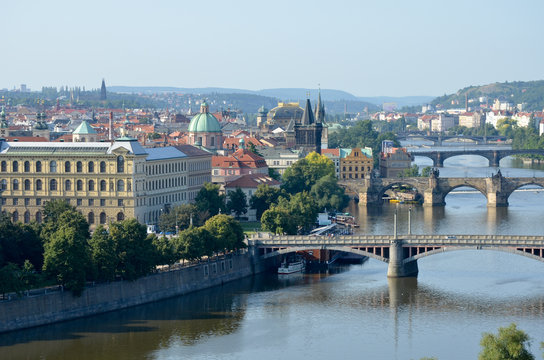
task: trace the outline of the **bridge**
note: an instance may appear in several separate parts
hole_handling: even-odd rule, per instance
[[[463,155],[476,155],[484,157],[489,160],[489,167],[499,167],[499,163],[501,159],[508,156],[525,154],[540,155],[544,155],[544,150],[538,149],[516,150],[509,149],[501,150],[470,150],[466,150],[450,151],[451,150],[435,151],[412,151],[410,152],[412,156],[420,156],[430,158],[433,162],[433,166],[438,167],[443,167],[444,161],[451,157]]]
[[[485,178],[469,178],[465,177],[459,178],[442,178],[438,176],[438,171],[433,171],[430,177],[385,178],[367,177],[363,179],[340,180],[338,184],[343,187],[349,192],[356,194],[359,200],[359,205],[382,205],[385,192],[396,186],[400,186],[405,185],[415,189],[419,194],[423,195],[423,206],[445,206],[445,197],[452,191],[460,187],[470,187],[475,189],[481,193],[487,198],[487,207],[501,207],[508,206],[508,198],[518,188],[529,185],[536,185],[544,188],[544,178],[536,177],[525,178],[521,177],[503,177],[500,170],[495,175]]]
[[[425,140],[432,141],[434,145],[442,145],[442,142],[450,140],[468,141],[478,144],[486,144],[490,141],[496,142],[497,141],[505,141],[508,139],[504,136],[468,136],[460,134],[461,135],[444,135],[442,134],[434,135],[426,133],[409,132],[405,133],[397,133],[397,139],[421,139]]]
[[[409,277],[417,276],[418,270],[417,260],[424,257],[449,251],[468,249],[502,251],[521,255],[544,262],[544,236],[502,235],[391,235],[351,235],[327,237],[306,235],[275,235],[268,233],[257,233],[248,240],[251,253],[262,260],[293,252],[319,249],[352,253],[376,259],[388,264],[388,277]]]

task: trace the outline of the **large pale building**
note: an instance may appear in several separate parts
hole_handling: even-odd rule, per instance
[[[373,168],[373,164],[372,149],[368,148],[360,149],[362,148],[355,148],[351,150],[350,154],[340,159],[340,179],[362,179],[366,177],[372,175]]]
[[[204,183],[211,181],[211,154],[188,145],[176,147],[144,148],[133,138],[124,137],[111,142],[6,142],[0,139],[0,182],[2,210],[10,213],[14,222],[43,221],[43,205],[48,201],[56,199],[66,199],[82,213],[93,228],[98,224],[107,224],[127,218],[135,218],[143,224],[156,224],[161,213],[172,207],[191,201]]]

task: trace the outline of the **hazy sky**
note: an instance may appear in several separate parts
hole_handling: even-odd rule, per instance
[[[202,87],[226,87],[252,89],[287,87],[340,89],[361,96],[443,95],[467,86],[506,81],[544,79],[544,1],[540,0],[450,0],[302,1],[292,0],[257,1],[228,0],[218,1],[149,0],[35,1],[4,1],[0,9],[0,25],[3,53],[0,57],[0,88],[11,89],[25,83],[34,91],[46,86],[76,85],[98,89],[103,77],[108,85]]]

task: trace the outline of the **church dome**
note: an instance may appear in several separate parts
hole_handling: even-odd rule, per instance
[[[274,121],[282,120],[287,121],[291,119],[297,120],[301,119],[304,111],[299,105],[299,103],[282,103],[280,102],[277,107],[270,110],[269,115]]]
[[[200,132],[204,133],[209,132],[221,132],[221,127],[218,120],[209,112],[209,108],[207,103],[203,102],[201,105],[201,109],[199,114],[195,115],[190,122],[188,128],[188,132]]]

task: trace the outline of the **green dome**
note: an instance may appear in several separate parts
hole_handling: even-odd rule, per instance
[[[211,132],[221,132],[221,127],[217,119],[211,114],[207,112],[201,112],[193,117],[188,127],[188,132],[204,132],[202,133]]]

